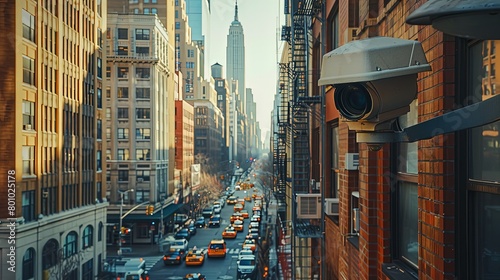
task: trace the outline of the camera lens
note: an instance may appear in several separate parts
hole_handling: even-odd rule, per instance
[[[344,117],[350,120],[359,120],[363,118],[365,114],[371,110],[372,105],[372,101],[370,95],[364,86],[360,84],[345,84],[343,85],[337,85],[335,90],[334,97],[335,104],[337,108]]]

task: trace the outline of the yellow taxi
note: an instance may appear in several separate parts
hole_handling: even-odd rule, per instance
[[[192,250],[187,253],[185,263],[187,266],[202,265],[203,265],[205,258],[205,252],[201,250]]]
[[[246,196],[244,199],[245,201],[250,202],[252,201],[252,197],[250,196]]]
[[[237,203],[237,204],[241,204],[244,208],[245,204],[245,199],[243,198],[238,198]]]
[[[236,220],[242,220],[244,219],[241,213],[239,212],[235,212],[237,213],[233,213],[233,214],[230,218],[230,222],[232,223]]]
[[[238,203],[232,208],[234,208],[234,212],[238,212],[242,210],[243,210],[243,205],[239,203]]]
[[[232,225],[232,226],[236,231],[241,232],[243,231],[244,223],[243,221],[239,220],[235,220]]]
[[[242,248],[243,250],[248,249],[254,251],[255,251],[256,247],[256,244],[254,240],[252,239],[245,239],[244,244],[243,242]]]
[[[236,196],[231,196],[226,200],[226,204],[230,205],[232,204],[236,204],[238,199],[238,197]]]
[[[249,218],[249,214],[247,210],[241,210],[240,212],[243,218],[245,219]]]
[[[236,238],[237,234],[237,232],[234,227],[228,227],[223,231],[222,236],[222,238],[227,239],[232,239]]]

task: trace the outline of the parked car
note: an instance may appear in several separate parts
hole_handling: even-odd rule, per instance
[[[255,256],[251,255],[252,256],[248,255],[249,256],[244,256],[240,259],[238,259],[237,264],[237,278],[240,279],[248,279],[246,278],[254,279],[256,272],[256,263]]]
[[[197,226],[196,226],[194,221],[193,220],[189,220],[191,221],[185,222],[187,223],[183,226],[188,229],[191,236],[195,235],[197,231]]]
[[[204,217],[198,217],[195,222],[195,226],[199,228],[204,228],[206,226],[205,219]]]
[[[174,236],[175,239],[184,239],[189,240],[191,236],[189,229],[185,228],[183,228],[177,232]]]
[[[216,214],[220,214],[221,212],[221,205],[219,204],[215,204],[217,205],[214,205],[213,209],[213,213]]]
[[[163,261],[165,265],[179,264],[182,262],[183,256],[184,255],[181,251],[180,249],[175,249],[168,252],[168,253],[164,255],[163,260]]]
[[[185,239],[176,239],[172,237],[168,237],[164,240],[170,243],[170,250],[174,250],[178,249],[184,255],[187,251],[189,242]]]
[[[213,215],[210,219],[208,225],[208,227],[220,227],[221,220],[221,216],[219,215]]]
[[[246,249],[245,250],[241,250],[238,255],[238,260],[245,256],[254,256],[254,252],[252,250]]]
[[[207,207],[202,210],[202,215],[205,217],[209,217],[213,215],[213,207]]]

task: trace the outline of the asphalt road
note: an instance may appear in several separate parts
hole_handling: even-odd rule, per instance
[[[186,266],[184,262],[179,265],[164,265],[162,259],[148,272],[152,280],[162,279],[173,280],[181,280],[188,273],[200,272],[206,276],[208,280],[227,280],[236,279],[237,269],[237,257],[248,230],[249,219],[244,219],[244,232],[239,232],[236,239],[226,239],[227,249],[227,253],[225,258],[205,258],[205,263],[201,266]],[[233,205],[226,205],[222,208],[221,215],[222,220],[220,228],[198,228],[196,235],[192,236],[189,242],[189,249],[195,246],[199,249],[207,249],[209,242],[213,239],[221,239],[224,228],[231,224],[229,219],[233,212]],[[245,209],[252,213],[253,202],[245,202]],[[245,193],[242,189],[241,191],[237,191],[233,194],[241,198],[245,197]],[[253,190],[247,190],[248,194],[252,196]]]

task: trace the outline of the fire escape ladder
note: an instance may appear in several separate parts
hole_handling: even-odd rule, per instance
[[[289,101],[290,119],[291,148],[292,206],[292,266],[291,271],[292,279],[299,280],[319,279],[321,272],[321,252],[318,248],[323,234],[320,226],[321,214],[321,193],[313,193],[310,183],[311,176],[310,172],[311,150],[311,122],[312,114],[311,105],[321,103],[321,96],[310,96],[309,90],[310,84],[309,78],[310,74],[309,70],[312,41],[311,26],[312,19],[322,5],[321,1],[313,0],[291,0],[291,28],[290,32],[291,50],[291,69],[292,73],[291,82],[292,97]]]

